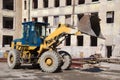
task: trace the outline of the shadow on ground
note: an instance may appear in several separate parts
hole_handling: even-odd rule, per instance
[[[22,65],[18,68],[21,69],[40,69],[40,70],[42,69],[38,66],[26,65]]]
[[[93,68],[82,69],[80,68],[71,68],[71,70],[78,70],[86,72],[98,72],[105,71],[97,67],[95,67]]]
[[[105,71],[97,67],[93,67],[95,68],[84,69],[81,71],[93,72],[98,72]]]
[[[105,71],[97,67],[93,67],[95,68],[82,69],[78,68],[71,68],[66,71],[73,70],[79,70],[87,72],[98,72]],[[22,67],[21,65],[19,69],[28,69],[33,70],[31,69],[36,70],[41,70],[42,71],[40,67],[38,66],[26,65],[22,65]],[[59,72],[63,72],[65,70],[58,70],[60,71],[56,71]]]
[[[41,66],[37,66],[27,65],[22,65],[17,69],[21,69],[26,70],[26,69],[29,70],[41,70],[39,71],[45,72],[43,71],[42,70],[40,67]],[[64,71],[60,69],[57,71],[52,73],[60,73]],[[70,68],[69,70],[71,70]]]

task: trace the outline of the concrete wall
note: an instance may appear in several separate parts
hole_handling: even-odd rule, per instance
[[[20,38],[21,36],[21,32],[22,26],[21,28],[22,16],[22,10],[21,6],[22,4],[22,0],[14,0],[14,10],[11,10],[3,9],[3,2],[2,1],[4,0],[0,0],[0,51],[4,52],[6,50],[11,49],[8,47],[2,47],[3,41],[3,35],[13,36],[13,39]],[[12,22],[14,22],[13,27],[13,29],[7,29],[3,28],[3,16],[6,17],[13,17],[14,21]]]
[[[116,48],[117,50],[117,55],[116,54],[115,55],[116,51],[115,49],[117,43],[119,46],[119,41],[117,37],[119,36],[120,26],[119,27],[120,23],[120,11],[119,9],[120,5],[120,0],[113,0],[109,1],[105,0],[100,0],[96,2],[92,2],[92,0],[85,0],[85,4],[78,5],[77,2],[79,1],[75,0],[75,15],[74,19],[75,23],[75,27],[77,24],[77,14],[84,13],[98,12],[100,14],[98,14],[101,20],[100,22],[101,28],[101,30],[106,39],[107,40],[98,39],[98,46],[94,47],[91,47],[90,44],[90,37],[86,35],[84,35],[84,46],[77,47],[76,42],[72,42],[77,40],[74,38],[72,38],[71,46],[64,46],[64,41],[63,44],[59,47],[62,47],[63,50],[67,50],[74,57],[79,57],[80,53],[82,52],[84,53],[84,57],[87,57],[92,54],[97,53],[101,53],[103,57],[106,57],[107,55],[107,51],[106,46],[112,46],[113,50],[112,55],[113,56],[118,56],[119,54],[119,47]],[[53,20],[54,19],[53,17],[57,15],[59,16],[59,22],[61,23],[65,23],[65,15],[72,14],[72,6],[66,6],[66,0],[60,0],[60,7],[54,7],[54,0],[49,0],[49,7],[47,8],[43,8],[43,0],[38,0],[38,8],[36,9],[32,9],[32,0],[30,0],[30,20],[32,20],[32,17],[37,17],[38,19],[38,21],[42,21],[42,19],[44,16],[48,16],[48,22],[50,23],[50,27],[52,31],[54,31]],[[24,0],[22,0],[22,23],[23,22],[25,17],[28,22],[28,15],[29,15],[28,11],[29,7],[29,0],[25,0],[27,1],[27,8],[25,11],[24,6]],[[109,11],[114,11],[114,23],[109,23],[111,24],[106,23],[106,13]],[[21,15],[20,14],[18,10],[18,12],[14,11],[15,12],[8,12],[13,16],[17,14]],[[18,32],[18,30],[14,31],[13,29],[13,31],[9,31],[10,33],[8,34],[13,34],[14,36],[14,32]],[[16,21],[16,25],[21,25],[17,22],[19,21]],[[20,2],[21,0],[17,0],[15,1]],[[0,19],[2,13],[0,12]],[[6,11],[2,11],[2,12],[7,13]],[[73,21],[71,18],[71,22]],[[2,24],[0,22],[0,24],[1,26]],[[17,5],[21,6],[18,4],[17,4]],[[0,6],[1,8],[1,4]],[[3,29],[2,31],[4,31]],[[0,37],[1,39],[1,35]],[[1,1],[3,0],[0,0]],[[0,20],[1,21],[1,18]]]

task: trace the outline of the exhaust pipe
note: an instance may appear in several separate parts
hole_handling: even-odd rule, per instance
[[[100,20],[98,17],[99,16],[93,15],[85,15],[79,20],[78,25],[78,30],[79,30],[83,33],[87,34],[88,35],[94,36],[100,38],[105,39],[105,38],[102,34],[101,32],[100,23],[99,24]]]

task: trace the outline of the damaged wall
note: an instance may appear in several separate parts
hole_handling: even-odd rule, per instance
[[[6,0],[0,0],[0,52],[4,52],[5,50],[9,50],[10,48],[10,44],[13,39],[19,38],[21,37],[22,29],[21,25],[22,21],[22,1],[20,0],[8,0],[10,1]]]
[[[66,48],[63,50],[67,50],[75,57],[79,57],[76,55],[79,55],[80,52],[83,52],[85,56],[83,57],[87,57],[92,54],[96,52],[100,53],[104,56],[102,57],[108,57],[115,56],[117,55],[114,49],[113,50],[114,45],[119,45],[119,44],[115,39],[118,34],[119,36],[120,28],[120,9],[119,11],[120,4],[119,6],[120,2],[119,0],[84,0],[75,0],[75,7],[74,22],[75,24],[73,25],[77,26],[78,15],[80,14],[93,13],[98,13],[98,15],[101,20],[100,22],[101,30],[106,39],[107,40],[103,40],[98,38],[95,45],[96,46],[91,46],[91,40],[90,36],[85,35],[81,35],[83,36],[83,44],[82,46],[78,46],[77,42],[77,38],[75,37],[71,37],[71,41],[70,46],[65,46],[65,42],[60,46],[64,47],[61,49]],[[43,21],[43,18],[47,16],[48,18],[48,23],[50,23],[50,28],[49,26],[48,32],[51,32],[55,30],[56,25],[53,24],[61,23],[65,23],[66,21],[66,15],[70,15],[72,18],[72,12],[73,6],[72,8],[73,2],[67,3],[65,2],[68,0],[59,0],[59,6],[57,1],[57,8],[55,4],[56,3],[55,0],[48,0],[48,2],[46,3],[43,2],[43,0],[38,0],[38,8],[34,9],[31,6],[30,11],[31,12],[30,15],[31,15],[30,19],[32,19],[32,17],[34,17],[38,18],[38,21]],[[24,20],[24,18],[28,19],[28,13],[26,8],[25,10],[23,6],[22,15],[23,15],[22,20]],[[56,16],[60,19],[58,19],[57,23],[54,23],[55,16]],[[72,22],[69,24],[72,24],[73,19],[71,18],[69,22]],[[45,9],[43,5],[44,4],[48,5]],[[101,46],[102,44],[103,48],[101,49],[99,49]],[[30,5],[32,5],[32,0],[31,0]],[[28,3],[29,3],[28,0],[26,0],[27,2]],[[72,1],[74,0],[70,0],[68,1]],[[93,41],[93,43],[92,45],[95,43]],[[21,3],[24,4],[24,3],[25,2]],[[94,38],[93,40],[95,41]],[[108,53],[111,52],[113,53]],[[75,52],[76,54],[74,54]],[[115,42],[117,43],[114,43]],[[110,55],[112,56],[109,56]]]

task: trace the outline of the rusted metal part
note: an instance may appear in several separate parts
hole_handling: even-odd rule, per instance
[[[84,64],[88,63],[93,64],[98,63],[96,58],[92,57],[88,57],[90,58],[82,58],[72,59],[72,62],[78,62]]]
[[[0,62],[7,62],[7,59],[5,58],[0,58]]]
[[[96,63],[94,59],[92,58],[75,58],[77,59],[72,59],[72,67],[74,68],[78,67],[76,68],[83,68],[83,65],[88,64],[95,64]]]
[[[106,62],[111,63],[120,64],[120,58],[98,58],[97,60],[101,62]]]
[[[88,58],[80,58],[72,59],[72,67],[76,67],[79,68],[84,67],[84,65],[88,64],[89,69],[90,67],[94,67],[103,68],[109,69],[109,67],[102,66],[100,65],[95,65],[98,64],[101,62],[104,62],[116,64],[120,64],[120,58],[103,58],[99,55],[95,54],[93,55],[92,55]]]
[[[82,68],[83,66],[83,64],[76,63],[72,63],[71,68]]]

